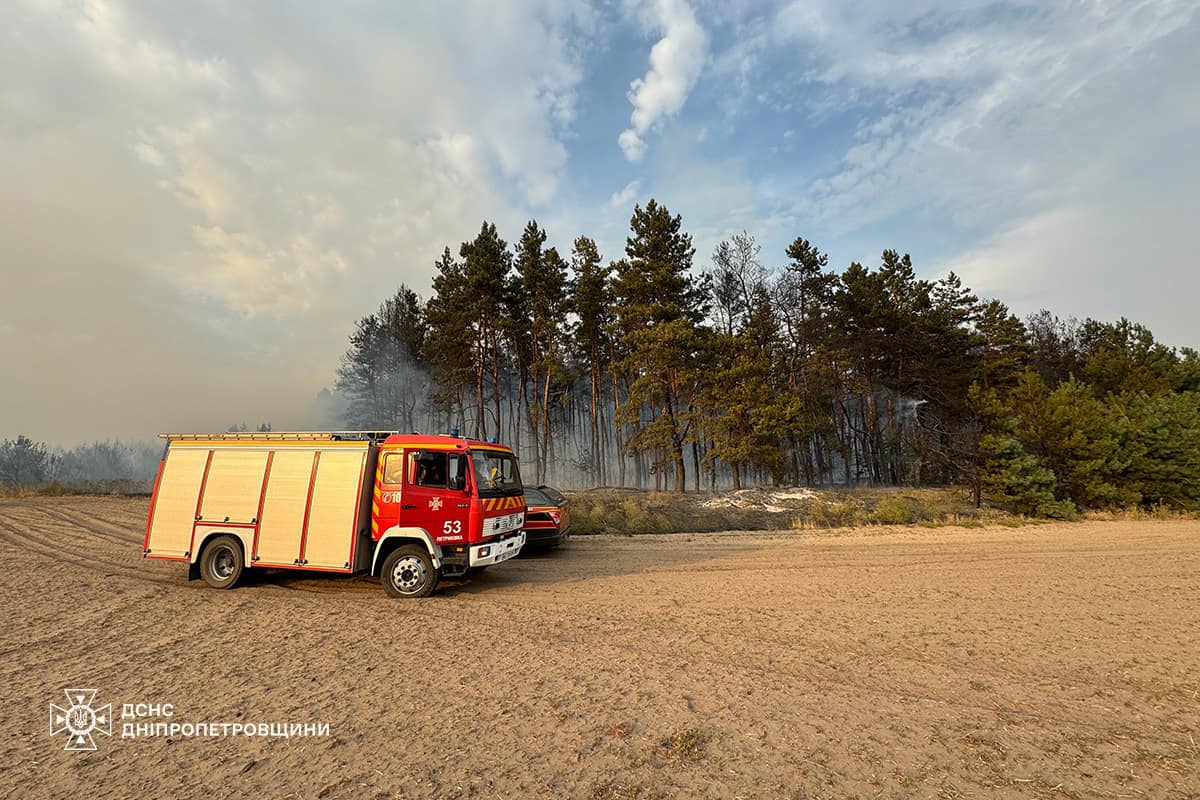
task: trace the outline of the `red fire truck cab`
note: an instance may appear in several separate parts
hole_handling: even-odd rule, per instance
[[[401,550],[418,548],[422,543],[436,559],[437,574],[454,578],[515,557],[527,540],[523,528],[526,505],[517,459],[510,449],[494,443],[442,436],[392,435],[383,441],[378,458],[372,508],[371,535],[376,544],[371,574],[380,575],[389,594],[404,597],[404,587],[419,579],[420,560],[401,555]]]
[[[392,597],[423,597],[435,591],[439,578],[463,576],[514,557],[524,544],[525,499],[516,457],[509,448],[495,443],[449,436],[359,431],[345,432],[169,434],[151,502],[142,557],[188,562],[190,578],[202,577],[213,588],[232,588],[250,567],[376,574]]]

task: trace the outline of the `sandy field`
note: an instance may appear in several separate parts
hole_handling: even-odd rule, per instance
[[[420,601],[389,601],[375,580],[272,573],[229,593],[187,582],[184,565],[140,559],[145,499],[54,498],[0,501],[0,536],[4,710],[0,731],[0,797],[543,798],[753,798],[1200,797],[1200,522],[1062,523],[1014,529],[892,528],[833,532],[576,539],[556,554],[517,559]],[[119,709],[112,737],[95,734],[96,752],[64,752],[65,736],[50,736],[49,709],[71,686],[97,689],[94,704],[171,703],[174,715],[158,722],[328,724],[328,737],[188,736],[122,738]]]

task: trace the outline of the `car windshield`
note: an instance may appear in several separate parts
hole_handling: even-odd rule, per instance
[[[527,505],[534,506],[549,506],[554,504],[547,495],[536,489],[527,487],[524,491]]]
[[[567,498],[560,492],[552,487],[546,486],[540,486],[539,489],[543,493],[551,500],[551,504],[556,505],[563,505]]]
[[[516,458],[510,453],[487,450],[473,450],[471,454],[476,486],[481,497],[491,497],[520,494],[523,489]]]

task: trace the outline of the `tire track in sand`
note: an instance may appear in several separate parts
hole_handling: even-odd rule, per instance
[[[137,545],[140,552],[143,537],[135,535],[127,528],[123,528],[93,517],[76,515],[53,508],[39,507],[28,509],[59,522],[65,522],[75,528],[88,534],[124,545]],[[106,528],[108,532],[97,528]]]
[[[72,564],[92,572],[122,576],[136,580],[180,587],[179,581],[153,576],[147,572],[138,570],[127,564],[96,558],[85,558],[74,556],[63,548],[54,546],[31,531],[23,530],[5,519],[0,519],[0,538],[19,548],[42,556],[54,561]]]

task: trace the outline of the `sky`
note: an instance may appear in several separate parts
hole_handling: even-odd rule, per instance
[[[1170,345],[1200,347],[1200,264],[1191,238],[1200,214],[1200,4],[1172,0],[1052,3],[849,0],[661,0],[605,2],[151,2],[8,0],[0,11],[0,438],[24,434],[59,446],[106,438],[146,439],[163,430],[220,430],[241,421],[291,429],[315,424],[314,397],[332,381],[354,322],[404,283],[427,297],[435,259],[494,220],[510,243],[536,217],[563,253],[581,233],[596,238],[606,259],[620,258],[632,206],[653,197],[684,218],[703,270],[717,241],[744,230],[758,237],[766,266],[782,265],[787,242],[802,235],[830,254],[830,267],[877,263],[884,247],[910,253],[923,278],[957,272],[969,286],[1024,315],[1046,307],[1063,316],[1137,319]]]

